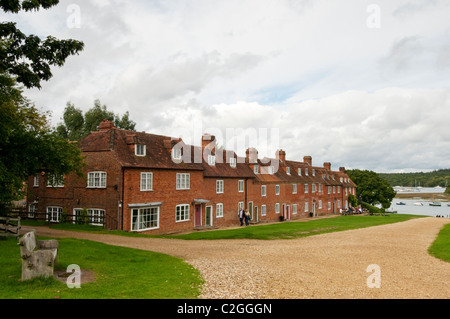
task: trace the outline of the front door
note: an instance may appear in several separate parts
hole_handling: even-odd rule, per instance
[[[206,206],[205,219],[205,226],[212,226],[212,206]]]
[[[253,208],[253,202],[249,202],[248,205],[248,211],[250,215],[250,217],[253,221],[254,220],[254,216],[252,215],[254,215]]]
[[[197,227],[201,226],[201,205],[195,205],[195,209],[194,222],[194,226]]]

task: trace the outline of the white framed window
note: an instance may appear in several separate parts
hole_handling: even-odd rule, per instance
[[[321,183],[318,184],[319,188],[319,193],[322,193],[323,191],[323,187]]]
[[[105,211],[106,210],[102,209],[89,208],[88,210],[87,208],[87,216],[86,216],[89,220],[89,225],[103,226],[104,224]],[[75,208],[74,211],[74,215],[73,222],[74,224],[78,222],[78,220],[81,216],[82,212],[82,208]]]
[[[215,155],[208,155],[208,164],[211,166],[215,166],[215,159],[216,161]]]
[[[149,172],[141,172],[140,187],[140,191],[152,191],[153,189],[153,173]]]
[[[280,213],[280,203],[276,203],[275,206],[275,213],[278,214]]]
[[[328,201],[328,210],[331,210],[331,203],[332,202]]]
[[[106,188],[106,184],[107,172],[97,171],[95,172],[88,172],[87,187],[90,188]]]
[[[309,169],[307,168],[305,168],[305,176],[308,176],[309,174]]]
[[[182,152],[180,148],[173,148],[171,153],[172,159],[177,160],[181,160],[182,156]]]
[[[275,195],[280,195],[280,185],[276,185],[275,188]]]
[[[62,207],[50,206],[48,207],[47,208],[47,220],[51,222],[60,222],[60,216],[62,212]]]
[[[216,205],[216,217],[223,217],[223,203],[219,203],[217,204]]]
[[[254,165],[254,174],[258,174],[259,173],[259,169],[258,165]]]
[[[337,204],[337,208],[341,208],[341,200],[338,200]]]
[[[262,185],[261,188],[261,196],[264,197],[265,197],[267,193],[266,189],[267,187],[266,185]]]
[[[222,180],[216,180],[216,193],[224,193],[224,181]]]
[[[189,208],[190,208],[189,204],[182,204],[176,206],[176,222],[187,221],[189,220]]]
[[[33,218],[35,217],[35,213],[38,212],[38,203],[36,202],[32,202],[34,203],[30,203],[28,211],[28,216],[29,218]]]
[[[245,202],[242,201],[238,202],[238,212],[239,212],[243,209],[244,205],[244,203]]]
[[[315,176],[315,169],[312,169],[312,176]]]
[[[138,156],[145,156],[146,154],[146,145],[144,144],[136,144],[135,147],[135,155]]]
[[[47,181],[47,187],[61,188],[64,187],[64,175],[54,174],[48,174]]]
[[[39,175],[35,175],[33,179],[33,187],[39,187]]]
[[[314,182],[311,186],[311,192],[314,193],[316,192],[316,185]]]
[[[177,173],[176,176],[176,189],[179,190],[186,190],[190,189],[190,174],[188,173]]]
[[[261,216],[266,216],[266,205],[261,205]]]
[[[320,209],[322,209],[322,200],[319,200],[318,207]]]
[[[301,176],[302,176],[301,169],[302,168],[298,168],[298,175]]]
[[[332,194],[331,193],[332,186],[328,186],[328,194]]]
[[[290,174],[290,167],[286,167],[286,172],[289,176]]]
[[[235,168],[236,166],[236,158],[232,157],[231,159],[230,157],[230,167],[231,167]]]
[[[341,186],[337,186],[337,193],[340,194],[341,192]]]
[[[336,186],[333,186],[333,194],[336,194]]]
[[[297,214],[297,204],[292,204],[292,214]]]
[[[304,211],[305,212],[309,212],[309,202],[305,202]]]
[[[304,194],[309,193],[309,185],[308,184],[304,184],[304,193],[306,193]]]
[[[297,184],[292,184],[292,194],[297,194]]]
[[[244,180],[239,180],[238,183],[238,192],[244,192]]]
[[[159,206],[154,206],[150,207],[136,208],[132,209],[132,218],[131,222],[132,224],[131,231],[139,231],[150,230],[159,228],[159,210],[160,212]]]
[[[274,173],[274,167],[273,166],[269,166],[268,169],[268,174],[269,174],[273,175]]]

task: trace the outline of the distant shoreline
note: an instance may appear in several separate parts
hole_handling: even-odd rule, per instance
[[[443,193],[428,193],[422,192],[424,193],[419,192],[409,193],[404,193],[398,192],[395,197],[395,198],[404,199],[410,199],[417,198],[435,200],[441,199],[450,201],[450,195]]]

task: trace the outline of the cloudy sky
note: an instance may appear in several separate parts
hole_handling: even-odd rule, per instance
[[[206,131],[217,135],[218,143],[243,155],[247,146],[258,147],[260,157],[273,157],[276,149],[284,149],[288,160],[302,160],[305,155],[313,156],[313,165],[321,166],[325,161],[331,161],[333,170],[340,167],[366,169],[379,172],[422,171],[450,167],[450,2],[445,0],[129,0],[62,0],[58,6],[38,12],[2,15],[7,20],[16,21],[24,33],[82,40],[86,48],[80,55],[70,57],[62,68],[54,68],[53,79],[43,84],[42,90],[29,90],[25,93],[41,110],[51,110],[54,125],[59,123],[68,100],[84,111],[92,107],[96,98],[120,115],[127,111],[137,124],[137,130],[183,138],[187,142],[199,145],[199,135]]]

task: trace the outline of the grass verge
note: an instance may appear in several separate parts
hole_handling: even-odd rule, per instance
[[[67,287],[66,283],[53,278],[44,279],[40,278],[21,282],[21,261],[19,248],[15,237],[0,241],[0,249],[2,256],[0,260],[0,299],[79,299],[193,299],[198,297],[203,281],[198,271],[180,259],[163,254],[147,251],[113,246],[86,240],[70,239],[59,239],[59,263],[56,269],[66,269],[71,264],[77,264],[82,269],[88,269],[95,273],[96,281],[82,284],[80,289]]]
[[[164,236],[166,237],[190,240],[239,239],[258,239],[262,240],[283,239],[291,239],[332,232],[368,227],[392,223],[400,222],[415,218],[419,218],[422,216],[401,214],[391,214],[393,215],[381,216],[359,215],[341,216],[333,218],[312,219],[306,222],[287,222],[263,225],[242,226],[241,228],[200,232],[195,232],[187,234],[170,236]]]
[[[450,262],[450,224],[446,224],[441,230],[437,238],[428,250],[431,255],[435,257],[443,260],[447,262]]]

